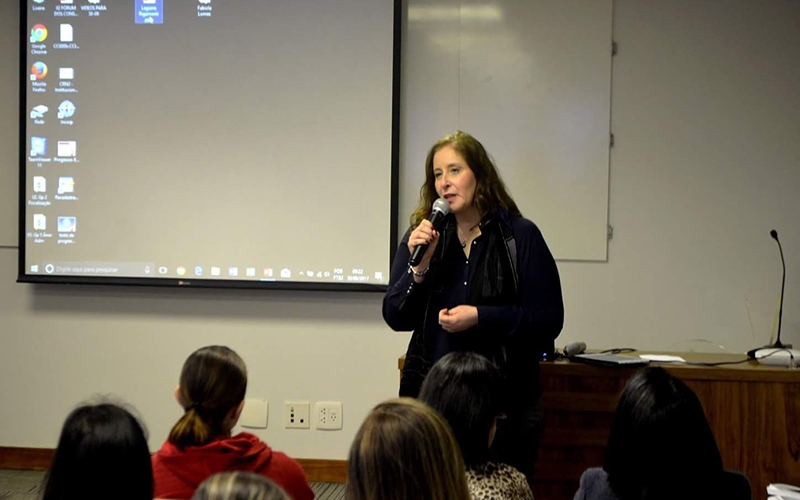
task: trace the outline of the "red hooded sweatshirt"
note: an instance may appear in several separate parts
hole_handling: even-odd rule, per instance
[[[220,438],[202,446],[187,447],[182,450],[167,441],[157,453],[152,456],[152,461],[156,498],[190,499],[197,487],[208,477],[219,472],[237,470],[259,473],[277,483],[295,500],[312,500],[314,496],[303,470],[297,462],[280,452],[274,452],[256,436],[248,433],[241,433],[228,438]]]

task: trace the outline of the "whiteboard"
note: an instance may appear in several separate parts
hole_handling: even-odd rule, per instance
[[[538,224],[557,260],[605,261],[607,257],[612,20],[612,0],[450,0],[446,1],[408,0],[404,27],[403,82],[401,185],[416,187],[400,193],[400,229],[404,229],[424,179],[423,166],[428,148],[440,137],[459,128],[480,140],[495,160],[506,183],[524,215]]]

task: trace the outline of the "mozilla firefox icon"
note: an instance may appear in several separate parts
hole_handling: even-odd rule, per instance
[[[32,65],[31,70],[31,80],[41,80],[45,78],[48,72],[48,68],[47,68],[46,64],[40,61],[37,61]]]
[[[46,27],[42,24],[37,24],[32,27],[31,31],[30,40],[31,43],[36,43],[43,42],[47,38],[48,32]]]

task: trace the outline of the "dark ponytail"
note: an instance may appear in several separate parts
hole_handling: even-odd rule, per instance
[[[247,376],[245,364],[239,355],[227,347],[221,346],[208,346],[195,351],[185,362],[180,377],[180,399],[186,412],[173,427],[168,438],[169,442],[181,448],[189,446],[201,446],[210,442],[220,436],[223,432],[222,426],[227,414],[243,401],[247,384]]]

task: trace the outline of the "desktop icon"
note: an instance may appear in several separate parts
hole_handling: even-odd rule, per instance
[[[75,114],[76,108],[72,102],[68,100],[63,100],[57,109],[58,113],[58,118],[61,119],[70,118]]]
[[[58,232],[64,233],[67,232],[76,232],[76,217],[72,216],[59,216],[57,219]]]
[[[87,1],[91,4],[96,4],[100,3],[100,0],[89,0]]]
[[[33,188],[34,192],[41,193],[46,192],[46,178],[42,176],[33,176]]]
[[[32,27],[31,31],[30,40],[31,43],[36,43],[43,42],[47,38],[48,32],[47,28],[42,24],[37,24]]]
[[[48,72],[48,69],[46,64],[40,61],[36,61],[31,67],[31,73],[30,80],[33,81],[41,80],[45,78]]]
[[[46,138],[40,137],[31,137],[31,145],[30,156],[42,156],[47,154],[47,145]]]
[[[43,214],[33,214],[33,226],[35,230],[46,230],[46,216]]]
[[[164,0],[135,0],[134,4],[135,24],[139,25],[144,24],[155,25],[164,23],[164,17],[165,13],[164,8]]]
[[[45,0],[33,0],[34,2],[35,3],[40,4],[44,3]]]
[[[43,118],[45,114],[49,111],[48,107],[44,105],[38,105],[33,107],[30,113],[30,119],[39,119]]]
[[[65,176],[66,177],[59,177],[57,193],[61,195],[74,192],[74,178],[70,176],[69,177]]]
[[[74,68],[70,67],[61,67],[63,68],[59,68],[59,78],[62,80],[70,80],[74,78]]]
[[[60,0],[60,3],[63,4],[73,4],[73,0]]]
[[[57,156],[62,157],[77,157],[77,141],[58,141],[57,152]]]
[[[74,37],[73,28],[71,24],[64,23],[60,25],[60,38],[61,42],[73,42]]]

